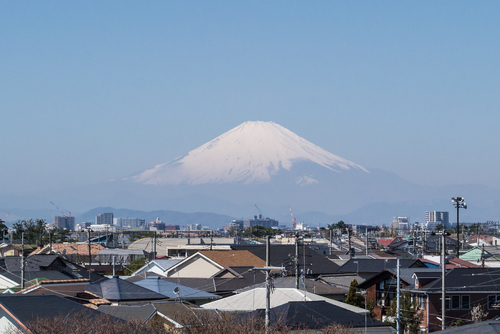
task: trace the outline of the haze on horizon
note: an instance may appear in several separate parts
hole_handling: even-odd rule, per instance
[[[0,134],[0,195],[19,194],[91,184],[132,175],[181,156],[247,120],[274,121],[325,150],[370,169],[377,168],[389,171],[417,184],[434,185],[477,183],[500,189],[498,142],[500,72],[498,58],[500,43],[497,19],[500,13],[500,3],[487,1],[477,3],[449,1],[435,2],[289,2],[157,2],[145,4],[127,1],[72,3],[54,2],[32,3],[0,2],[0,46],[2,57],[0,64],[0,107],[3,125]]]

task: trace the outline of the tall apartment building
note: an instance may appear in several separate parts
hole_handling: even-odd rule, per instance
[[[393,221],[391,225],[391,229],[396,230],[403,230],[405,231],[410,230],[410,218],[405,216],[406,217],[402,217],[400,216],[398,217],[394,217]]]
[[[95,224],[100,225],[106,224],[112,226],[113,224],[113,213],[103,213],[96,216],[95,220]]]
[[[75,217],[67,216],[55,216],[53,221],[55,229],[56,228],[61,229],[65,229],[73,231],[75,226]]]
[[[430,226],[435,226],[439,224],[443,224],[445,228],[449,228],[450,227],[449,220],[449,212],[430,211],[426,211],[425,213],[425,217],[426,223],[427,228],[430,228]]]
[[[122,218],[113,218],[113,225],[119,228],[122,227],[131,228],[144,227],[146,222],[145,219],[133,218],[126,217]]]
[[[279,226],[279,222],[273,219],[267,218],[263,218],[262,215],[258,215],[260,216],[254,216],[254,219],[249,219],[244,221],[244,227],[247,228],[255,226],[262,226],[268,228],[278,227]]]

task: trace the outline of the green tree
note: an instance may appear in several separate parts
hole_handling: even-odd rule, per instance
[[[256,225],[257,226],[250,227],[245,230],[243,234],[245,237],[262,238],[263,238],[268,235],[274,235],[277,233],[281,233],[281,230],[275,230],[271,228],[267,228],[262,226]]]
[[[421,312],[418,312],[418,308],[415,303],[412,303],[411,296],[409,291],[405,290],[406,291],[402,291],[400,299],[400,308],[401,330],[407,333],[415,334],[420,333],[420,324],[423,317]],[[389,324],[395,328],[397,327],[397,299],[393,298],[391,302],[390,308],[387,312],[387,319],[384,321]]]
[[[129,263],[126,267],[124,271],[125,276],[129,276],[136,271],[146,264],[148,258],[144,257],[135,260]]]
[[[0,220],[0,234],[2,237],[3,240],[5,238],[3,237],[7,234],[8,230],[8,228],[5,224],[5,221],[1,219]]]
[[[32,218],[25,220],[19,220],[13,224],[14,231],[14,238],[20,240],[24,231],[25,242],[31,244],[36,244],[39,246],[43,245],[44,238],[44,234],[46,231],[46,224],[45,219],[33,219]]]
[[[364,307],[364,297],[361,295],[357,293],[358,289],[358,283],[356,279],[355,279],[351,282],[348,293],[345,299],[344,298],[344,303],[360,307]]]

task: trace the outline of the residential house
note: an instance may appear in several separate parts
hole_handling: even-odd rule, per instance
[[[329,260],[326,254],[316,252],[313,247],[300,245],[298,249],[298,264],[299,272],[303,272],[309,277],[318,277],[316,276],[335,273],[340,266]],[[295,245],[270,245],[270,263],[272,266],[285,267],[284,276],[295,276],[296,270],[295,263],[296,249]],[[231,247],[236,250],[247,250],[264,261],[266,260],[266,245],[232,245]]]
[[[226,267],[235,266],[244,266],[261,267],[265,266],[265,261],[246,250],[233,250],[229,251],[200,251],[187,258],[166,270],[164,275],[168,277],[187,278],[210,278],[222,270]]]
[[[248,312],[267,307],[266,306],[266,288],[254,288],[256,289],[249,290],[208,303],[201,305],[202,308],[207,309],[215,309],[225,311],[244,311]],[[276,307],[287,303],[291,301],[326,301],[326,302],[359,314],[364,314],[368,311],[364,309],[335,300],[323,297],[316,294],[293,288],[277,288],[273,290],[270,301],[271,307]]]

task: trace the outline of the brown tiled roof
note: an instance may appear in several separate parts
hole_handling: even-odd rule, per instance
[[[236,266],[249,266],[262,267],[266,265],[265,261],[250,252],[246,250],[224,250],[222,251],[200,251],[200,253],[223,267]]]
[[[52,244],[52,253],[77,254],[88,255],[88,243],[62,243],[64,244],[58,243],[60,244]],[[91,251],[92,255],[96,255],[102,250],[106,248],[100,244],[96,243],[91,243]],[[30,255],[37,254],[48,254],[49,252],[50,246],[46,244],[43,248],[39,247],[34,250]]]

